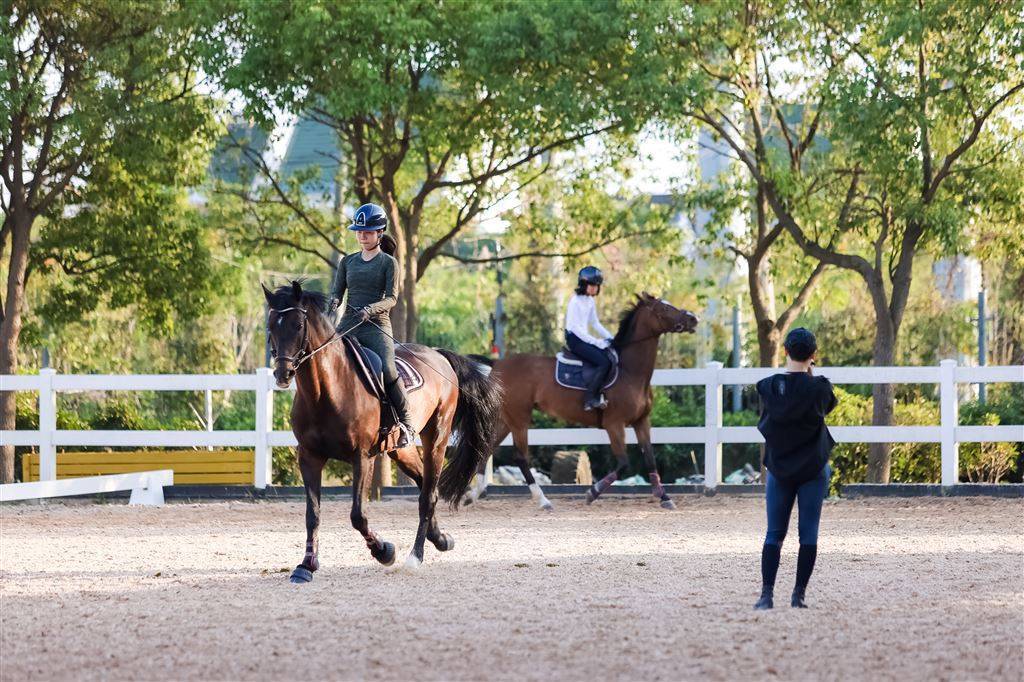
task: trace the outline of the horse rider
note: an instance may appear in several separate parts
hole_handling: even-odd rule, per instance
[[[398,245],[386,232],[388,221],[383,207],[371,203],[359,207],[348,229],[355,232],[361,251],[344,256],[338,265],[332,291],[331,311],[340,305],[347,291],[348,297],[338,329],[351,329],[349,334],[381,357],[383,366],[383,379],[388,400],[396,411],[401,431],[397,447],[405,447],[414,443],[416,432],[409,413],[407,396],[395,364],[395,352],[389,311],[396,305],[397,262],[393,255]]]
[[[603,275],[597,267],[589,265],[579,270],[577,287],[574,294],[569,300],[565,318],[565,332],[566,344],[571,352],[597,368],[587,387],[584,404],[584,411],[600,410],[607,407],[607,401],[601,392],[609,373],[613,366],[614,351],[610,350],[613,334],[600,324],[596,311],[595,298],[600,292],[603,281]],[[598,336],[590,335],[592,329]]]

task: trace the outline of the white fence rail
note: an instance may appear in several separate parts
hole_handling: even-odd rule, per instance
[[[131,491],[129,505],[161,506],[164,502],[163,487],[173,485],[173,470],[157,470],[153,471],[83,477],[70,479],[17,483],[0,485],[0,502],[103,493],[127,490]]]
[[[254,486],[264,488],[271,482],[271,447],[296,445],[291,431],[272,431],[274,383],[269,369],[263,367],[251,375],[58,375],[52,370],[44,369],[37,375],[0,376],[0,391],[39,391],[39,430],[0,431],[0,443],[38,447],[40,455],[40,481],[56,480],[56,447],[68,446],[253,447],[255,451]],[[1024,425],[959,426],[957,384],[1024,382],[1024,366],[957,367],[955,361],[945,360],[935,367],[850,367],[816,368],[816,374],[828,377],[834,384],[940,384],[940,424],[897,426],[830,426],[837,442],[941,442],[943,486],[956,484],[959,476],[958,444],[966,442],[1024,442]],[[77,431],[56,429],[56,393],[84,391],[255,391],[255,431]],[[759,443],[764,441],[755,427],[724,427],[722,421],[722,386],[752,384],[774,372],[763,368],[727,368],[713,361],[703,368],[655,370],[652,383],[656,386],[705,386],[705,426],[653,428],[652,439],[657,444],[682,443],[704,444],[705,457],[705,485],[713,489],[721,480],[722,443]],[[608,444],[607,436],[601,429],[530,429],[530,445],[569,445]],[[627,433],[628,443],[637,442],[631,428]]]

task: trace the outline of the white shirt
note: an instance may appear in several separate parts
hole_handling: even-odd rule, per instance
[[[569,300],[565,320],[565,329],[567,333],[571,332],[581,340],[601,348],[607,348],[609,344],[606,339],[615,336],[603,327],[597,317],[594,296],[575,294]],[[591,328],[601,334],[600,338],[593,336],[589,333]]]

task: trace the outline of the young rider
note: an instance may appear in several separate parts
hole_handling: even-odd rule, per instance
[[[412,444],[415,438],[415,429],[410,418],[406,394],[395,365],[395,355],[389,311],[396,303],[397,262],[393,255],[397,244],[386,234],[387,218],[383,208],[374,204],[366,204],[357,209],[349,229],[356,233],[361,250],[345,256],[339,263],[332,291],[332,308],[340,305],[347,291],[348,295],[339,329],[352,329],[348,332],[363,345],[377,353],[382,358],[384,383],[388,398],[397,413],[402,433],[397,445],[403,447]]]
[[[579,271],[577,288],[574,295],[569,299],[565,320],[566,343],[570,351],[598,369],[587,387],[583,410],[605,409],[607,402],[601,392],[608,374],[612,367],[612,360],[607,349],[611,346],[613,334],[601,325],[596,313],[595,298],[600,292],[603,276],[600,270],[593,266],[586,266]],[[590,330],[596,332],[599,336],[592,336]]]

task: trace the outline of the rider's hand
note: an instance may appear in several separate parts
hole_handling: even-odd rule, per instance
[[[333,313],[337,310],[340,305],[341,301],[338,299],[332,297],[328,305],[328,312]]]
[[[363,309],[359,309],[357,313],[357,318],[358,316],[360,322],[366,322],[370,320],[370,314],[367,310]]]

